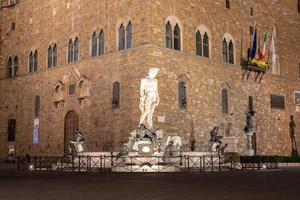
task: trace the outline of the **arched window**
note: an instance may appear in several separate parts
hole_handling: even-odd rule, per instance
[[[230,1],[229,0],[225,0],[225,5],[227,9],[230,9]]]
[[[166,48],[168,48],[172,49],[172,28],[169,21],[168,23],[167,21],[166,28]]]
[[[55,67],[57,64],[57,48],[56,44],[51,44],[53,45],[49,45],[48,50],[48,59],[47,66],[48,68]]]
[[[75,62],[79,60],[79,41],[78,37],[73,38],[75,39],[70,39],[68,45],[68,63],[70,63]]]
[[[223,60],[224,62],[228,62],[228,60],[227,53],[228,55],[227,47],[227,43],[225,39],[224,39],[222,43],[223,49],[222,47],[223,51]]]
[[[70,38],[68,45],[68,63],[71,63],[73,60],[73,43],[71,39]]]
[[[125,49],[125,28],[123,24],[122,23],[119,29],[119,50],[121,50]]]
[[[36,49],[33,53],[33,51],[30,52],[29,57],[29,73],[31,73],[37,71],[38,65],[38,52]]]
[[[223,47],[223,60],[224,62],[234,64],[234,43],[233,39],[231,35],[227,33],[224,34],[222,45]]]
[[[180,81],[178,84],[178,88],[179,100],[179,108],[186,108],[187,103],[186,94],[186,88],[185,83],[184,81]]]
[[[35,117],[41,116],[40,115],[40,97],[38,94],[35,98]]]
[[[98,51],[98,55],[103,55],[104,53],[104,34],[103,30],[101,30],[98,37],[99,39]]]
[[[91,40],[92,46],[90,47],[92,47],[91,51],[92,55],[90,56],[94,57],[99,56],[104,54],[104,33],[102,29],[100,32],[94,32],[92,38],[92,42]]]
[[[74,43],[74,62],[79,60],[79,40],[76,36]]]
[[[52,49],[52,55],[53,59],[52,63],[53,67],[57,66],[57,46],[55,43]]]
[[[124,23],[122,23],[119,29],[119,42],[118,50],[122,50],[130,48],[134,47],[133,46],[133,25],[131,21],[130,20],[125,28]]]
[[[112,107],[115,108],[119,108],[120,106],[120,83],[118,82],[114,82],[113,85],[113,92],[112,103]]]
[[[228,113],[228,94],[226,89],[222,89],[221,95],[223,96],[221,96],[222,100],[222,113]]]
[[[34,58],[33,59],[33,54],[34,53],[30,52],[29,57],[29,70],[30,74],[32,72],[34,72],[34,66],[33,62]]]
[[[11,78],[16,76],[17,75],[18,67],[18,59],[16,55],[13,60],[12,57],[9,57],[7,65],[8,69],[8,78]]]
[[[234,47],[232,41],[230,40],[228,49],[229,51],[228,59],[229,63],[234,64]]]
[[[203,56],[208,58],[209,56],[209,38],[206,32],[203,37]]]
[[[132,32],[133,26],[132,28],[132,24],[129,20],[128,26],[127,24],[126,35],[126,48],[131,48],[132,46],[132,41],[133,43],[132,39],[133,33],[132,34],[133,30]]]
[[[181,33],[180,24],[178,20],[174,16],[170,16],[167,21],[166,24],[166,31],[165,35],[166,43],[166,48],[168,48],[176,50],[181,51]]]
[[[92,57],[98,56],[97,55],[97,46],[98,48],[97,41],[97,37],[96,32],[94,32],[92,38]]]
[[[12,76],[13,77],[15,77],[17,75],[18,69],[18,58],[19,57],[15,56],[13,61]]]
[[[69,40],[68,49],[68,63],[74,62],[73,61],[73,56],[74,58],[73,53],[73,43],[71,39]]]
[[[174,28],[174,48],[175,50],[179,50],[179,51],[181,50],[181,46],[180,41],[181,43],[180,36],[180,29],[177,23]]]
[[[196,38],[196,55],[197,55],[209,58],[210,56],[210,39],[209,37],[210,33],[208,29],[203,25],[199,25],[201,26],[197,27]]]
[[[10,78],[14,77],[12,76],[13,72],[13,64],[12,59],[13,58],[9,57],[8,64],[7,63],[8,69],[8,77]]]
[[[51,68],[53,65],[52,48],[53,47],[49,46],[48,51],[48,68]]]
[[[196,36],[196,55],[202,56],[202,37],[199,31],[197,31]]]
[[[34,71],[37,71],[38,63],[38,54],[37,50],[35,50],[34,55]]]

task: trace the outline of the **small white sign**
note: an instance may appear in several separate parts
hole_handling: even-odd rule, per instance
[[[300,91],[294,91],[294,102],[297,106],[298,105],[300,104]]]
[[[35,118],[34,121],[34,129],[38,129],[39,127],[39,118]]]
[[[40,124],[39,118],[35,118],[33,122],[34,126],[33,137],[33,144],[38,144],[39,142],[39,122]]]
[[[33,136],[33,144],[38,144],[39,142],[39,136],[38,129],[34,129]]]

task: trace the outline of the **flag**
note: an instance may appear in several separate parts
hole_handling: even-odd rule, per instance
[[[251,51],[251,53],[250,56],[252,60],[254,58],[256,54],[257,44],[257,31],[255,28],[255,33],[254,33],[252,46]]]
[[[271,61],[272,65],[272,71],[273,73],[277,73],[276,70],[276,52],[275,48],[274,35],[274,30],[271,36],[270,46],[270,50],[269,50],[272,54],[271,58],[273,59]]]
[[[261,49],[260,50],[259,56],[259,60],[266,60],[266,44],[267,36],[266,32],[264,32],[263,37],[263,44]]]

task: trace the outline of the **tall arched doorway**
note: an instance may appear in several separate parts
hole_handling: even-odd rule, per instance
[[[70,111],[66,114],[65,119],[65,125],[64,142],[64,153],[67,154],[68,154],[69,150],[68,148],[68,144],[73,140],[73,142],[76,138],[75,129],[78,129],[79,127],[79,119],[78,114],[74,111]]]

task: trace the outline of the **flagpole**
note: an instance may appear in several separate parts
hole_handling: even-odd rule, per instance
[[[259,60],[259,56],[261,52],[261,43],[260,38],[261,40],[259,33],[257,36],[257,52],[258,58]]]

